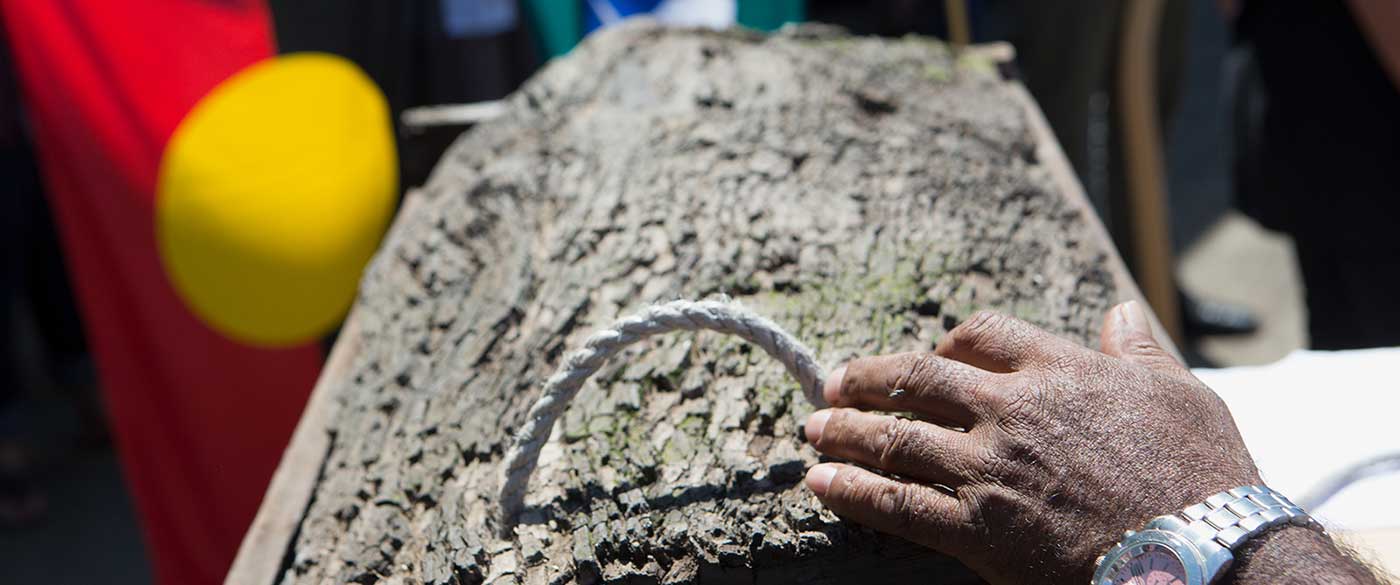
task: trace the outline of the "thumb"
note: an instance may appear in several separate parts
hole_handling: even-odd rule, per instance
[[[1111,308],[1106,314],[1101,333],[1101,351],[1105,354],[1165,372],[1176,373],[1184,371],[1184,367],[1173,354],[1162,347],[1154,337],[1150,319],[1141,302],[1129,301]]]

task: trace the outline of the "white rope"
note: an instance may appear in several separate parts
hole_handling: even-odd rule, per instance
[[[516,435],[512,447],[508,450],[502,470],[500,496],[502,532],[508,536],[524,505],[525,492],[542,448],[550,435],[555,424],[587,379],[606,363],[609,358],[625,347],[653,335],[680,330],[690,331],[704,329],[738,336],[762,348],[785,365],[789,373],[800,382],[808,401],[818,407],[826,407],[821,391],[826,374],[808,348],[774,322],[750,311],[735,301],[723,298],[718,300],[693,301],[679,300],[651,306],[637,314],[616,321],[610,328],[597,332],[586,340],[583,347],[569,354],[545,385],[540,397],[530,410],[524,425]]]

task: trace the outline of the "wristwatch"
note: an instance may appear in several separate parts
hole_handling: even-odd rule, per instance
[[[1175,514],[1155,517],[1139,532],[1125,532],[1123,540],[1098,559],[1091,585],[1208,585],[1224,575],[1234,560],[1233,551],[1245,541],[1278,526],[1289,524],[1322,530],[1321,526],[1299,507],[1273,489],[1261,485],[1240,487],[1216,494]]]

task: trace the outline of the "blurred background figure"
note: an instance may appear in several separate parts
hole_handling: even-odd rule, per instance
[[[45,496],[35,484],[37,458],[28,445],[35,426],[25,414],[32,395],[45,391],[66,403],[80,427],[69,437],[73,446],[82,449],[106,446],[108,437],[91,364],[50,211],[42,186],[7,47],[0,42],[0,181],[9,191],[0,212],[0,316],[0,526],[33,524],[45,508]]]
[[[1348,2],[1274,2],[1253,0],[1224,3],[1226,13],[1233,18],[1244,61],[1238,82],[1235,124],[1239,135],[1235,171],[1241,209],[1268,228],[1290,234],[1296,246],[1306,292],[1310,345],[1316,349],[1346,349],[1400,345],[1400,240],[1394,233],[1400,214],[1400,60],[1400,4],[1379,0],[1352,0]]]
[[[17,352],[14,347],[14,322],[18,301],[27,282],[26,269],[34,206],[38,197],[38,181],[21,122],[17,91],[10,70],[8,51],[0,46],[0,117],[0,182],[12,191],[0,201],[0,280],[0,527],[17,527],[37,521],[47,507],[46,500],[35,485],[30,452],[21,440],[19,429],[18,401],[22,384]]]

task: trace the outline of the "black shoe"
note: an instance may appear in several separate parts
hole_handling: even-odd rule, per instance
[[[1189,338],[1218,335],[1245,335],[1254,333],[1258,328],[1258,320],[1248,309],[1235,305],[1199,299],[1182,291],[1179,296],[1185,335]]]

